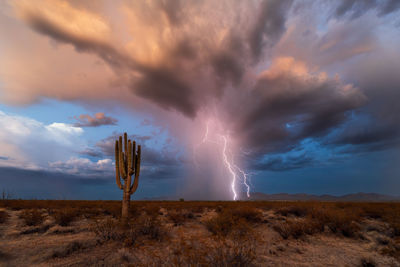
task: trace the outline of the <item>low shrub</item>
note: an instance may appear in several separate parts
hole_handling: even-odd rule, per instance
[[[156,205],[150,205],[143,207],[143,209],[148,216],[153,217],[157,217],[159,215],[160,211],[160,206]]]
[[[232,229],[235,224],[231,213],[227,212],[224,212],[220,213],[216,216],[206,221],[205,220],[205,225],[208,230],[215,235],[227,236],[232,230]]]
[[[303,217],[307,215],[309,211],[307,207],[301,206],[289,206],[287,207],[283,207],[276,210],[275,213],[283,216],[287,216],[292,215],[296,217]]]
[[[259,222],[260,218],[258,211],[251,210],[247,212],[242,209],[227,209],[219,213],[216,216],[208,220],[204,223],[206,227],[209,231],[215,235],[224,237],[231,233],[238,237],[244,236],[253,230],[252,229],[248,222]]]
[[[256,245],[248,239],[245,243],[242,239],[241,241],[233,241],[229,243],[225,241],[218,243],[210,253],[206,257],[208,265],[206,266],[230,266],[237,267],[252,266],[256,258]]]
[[[94,245],[92,242],[74,241],[55,249],[52,251],[50,251],[50,254],[48,258],[60,258],[67,257],[72,254],[76,252],[84,250]]]
[[[104,220],[97,220],[91,225],[90,230],[94,232],[101,242],[113,240],[123,240],[124,236],[124,232],[122,231],[121,226],[118,220],[112,218],[108,218]]]
[[[140,217],[130,222],[130,229],[126,233],[128,234],[126,240],[125,240],[128,245],[131,245],[141,243],[137,241],[140,241],[146,239],[148,240],[161,241],[165,239],[167,235],[166,231],[159,219],[155,216],[140,216]]]
[[[0,224],[5,223],[7,221],[8,217],[8,213],[4,210],[0,210]]]
[[[141,267],[148,266],[184,266],[213,267],[232,266],[234,267],[255,266],[256,253],[255,252],[255,243],[248,239],[239,241],[224,240],[220,240],[214,243],[210,243],[202,241],[190,239],[191,240],[182,240],[179,242],[171,245],[171,252],[164,254],[152,253],[140,251],[134,251],[132,255],[134,262],[130,262],[135,266]]]
[[[172,210],[168,212],[168,218],[173,222],[175,226],[180,225],[182,225],[187,221],[194,218],[194,216],[192,212],[180,211],[174,210]]]
[[[53,217],[55,221],[55,223],[61,226],[67,226],[71,224],[78,216],[79,214],[78,210],[70,208],[66,208],[68,209],[58,209],[53,211],[52,214]]]
[[[262,215],[260,211],[255,208],[247,207],[243,206],[245,207],[239,207],[232,209],[231,208],[231,213],[235,220],[236,219],[243,219],[247,221],[248,222],[258,223],[259,222],[262,220]]]
[[[360,262],[360,266],[363,267],[373,267],[377,266],[376,262],[372,259],[371,258],[367,258],[363,257],[365,258],[361,258]]]
[[[314,221],[316,227],[318,227],[319,232],[324,232],[325,226],[329,228],[331,232],[348,237],[355,237],[360,229],[360,227],[358,223],[361,219],[361,217],[351,209],[336,209],[332,208],[330,209],[318,208],[314,208],[311,212],[309,219]]]
[[[295,220],[285,220],[287,221],[274,226],[274,230],[276,231],[285,239],[292,237],[296,239],[306,235],[310,235],[324,232],[327,228],[331,232],[338,235],[348,237],[357,237],[361,226],[357,223],[361,220],[357,213],[352,213],[353,210],[320,207],[313,207],[308,211],[308,215],[304,218]]]
[[[305,220],[296,220],[298,221],[287,220],[287,221],[273,226],[273,229],[280,234],[282,238],[286,239],[291,238],[297,239],[302,237],[305,235],[311,235],[319,231],[317,226],[314,222],[307,219],[303,219]]]
[[[37,225],[42,224],[45,218],[45,217],[40,210],[36,209],[31,209],[29,210],[24,210],[20,212],[19,218],[22,219],[26,226],[33,226]]]
[[[95,221],[92,225],[90,229],[94,232],[101,242],[110,241],[122,241],[128,246],[142,243],[138,241],[148,240],[161,241],[168,235],[158,218],[144,215],[130,221],[128,226],[122,226],[118,220],[112,218],[108,218],[104,220]]]

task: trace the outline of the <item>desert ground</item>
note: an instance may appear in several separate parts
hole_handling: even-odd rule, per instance
[[[122,226],[119,222],[121,203],[117,201],[61,201],[39,200],[2,200],[0,206],[0,266],[400,266],[400,203],[351,203],[329,202],[285,202],[281,201],[267,202],[242,202],[132,201],[130,222],[128,226]]]

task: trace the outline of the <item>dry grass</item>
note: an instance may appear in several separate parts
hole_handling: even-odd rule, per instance
[[[24,224],[28,226],[34,226],[42,224],[45,218],[45,217],[41,211],[37,209],[30,209],[28,210],[24,210],[20,212],[19,218],[23,220]]]

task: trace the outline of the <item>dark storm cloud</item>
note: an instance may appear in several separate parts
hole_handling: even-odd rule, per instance
[[[365,13],[373,9],[376,9],[379,16],[383,16],[391,13],[397,11],[400,7],[400,2],[397,0],[342,0],[338,6],[335,11],[335,16],[339,18],[343,16],[348,14],[352,20],[361,16]]]
[[[235,131],[244,142],[245,147],[255,152],[257,156],[271,152],[291,151],[303,140],[308,138],[323,139],[335,129],[346,126],[349,130],[340,132],[328,140],[323,140],[325,144],[337,146],[349,145],[362,146],[381,143],[385,140],[394,140],[399,132],[400,111],[397,103],[400,98],[398,87],[398,68],[394,63],[381,65],[381,70],[359,70],[377,64],[373,61],[353,66],[360,71],[348,76],[346,81],[357,81],[354,86],[342,82],[337,78],[320,78],[313,68],[296,73],[296,69],[306,68],[289,62],[289,69],[281,66],[274,67],[274,60],[285,54],[273,54],[272,48],[278,44],[285,32],[293,1],[289,0],[256,1],[255,8],[246,13],[237,2],[230,2],[234,9],[234,19],[225,21],[218,16],[194,18],[192,23],[189,10],[192,3],[184,1],[156,1],[156,6],[146,6],[151,14],[163,14],[168,22],[162,25],[160,17],[154,17],[154,22],[145,20],[141,26],[145,29],[154,27],[157,36],[154,40],[149,37],[147,45],[156,47],[144,59],[136,60],[109,40],[71,33],[41,14],[28,11],[24,18],[33,29],[60,42],[73,45],[78,51],[91,53],[99,56],[119,75],[133,94],[150,101],[167,110],[175,110],[190,118],[195,118],[201,108],[208,108],[208,100],[227,95],[237,101],[222,107],[232,111],[227,120],[236,125]],[[331,24],[306,27],[309,32],[321,26],[327,26],[325,31],[310,42],[300,43],[299,39],[310,40],[303,36],[289,39],[292,45],[311,50],[309,54],[300,52],[293,55],[295,62],[297,56],[314,67],[323,67],[342,63],[357,55],[369,53],[375,48],[375,20],[370,24],[356,20],[348,21],[347,17],[354,19],[371,10],[376,10],[378,17],[398,11],[400,5],[398,0],[345,0],[333,4],[334,16],[340,22]],[[176,165],[182,163],[168,150],[157,151],[145,145],[148,137],[130,136],[146,147],[143,154],[143,163],[156,166]],[[363,111],[372,117],[370,124],[377,129],[366,132],[347,124],[353,112],[364,107]],[[82,153],[93,156],[101,154],[113,157],[115,135],[98,142],[95,147]],[[263,164],[273,170],[280,169],[282,164],[295,167],[308,162],[300,160],[291,164],[279,157]],[[205,31],[201,31],[196,27],[202,23],[207,25]],[[223,31],[214,30],[221,19]],[[153,53],[160,56],[146,62],[147,57],[152,58]],[[269,72],[265,75],[257,73],[266,68]],[[145,37],[153,35],[150,31],[141,33]],[[247,72],[252,80],[244,82]],[[222,9],[222,17],[229,13]],[[203,4],[212,6],[210,1]],[[163,35],[170,37],[162,40]],[[263,62],[262,66],[254,64]]]
[[[226,41],[226,45],[224,45],[224,49],[217,51],[212,55],[211,60],[211,65],[215,73],[217,78],[224,83],[230,81],[237,86],[241,81],[243,75],[245,71],[246,63],[242,56],[245,54],[244,42],[241,37],[238,36],[232,31]]]
[[[42,14],[30,11],[24,14],[24,18],[35,31],[48,36],[57,41],[73,45],[77,51],[93,53],[97,55],[110,65],[112,68],[116,68],[116,72],[122,72],[126,74],[140,73],[141,78],[136,79],[133,83],[133,92],[142,97],[157,103],[162,107],[168,109],[172,108],[177,110],[190,117],[194,117],[197,106],[195,102],[191,87],[179,78],[180,73],[174,72],[164,66],[152,67],[143,64],[139,64],[128,55],[118,51],[115,47],[105,40],[100,40],[93,37],[77,34],[64,29],[61,25],[57,25]]]
[[[198,106],[194,100],[193,89],[176,75],[174,72],[164,68],[149,69],[146,71],[144,76],[136,81],[133,86],[135,93],[144,98],[154,101],[164,108],[169,109],[173,108],[180,111],[187,116],[194,117]]]
[[[13,193],[11,197],[18,198],[61,199],[97,199],[99,195],[96,189],[99,187],[112,188],[111,183],[116,182],[110,177],[100,175],[88,178],[84,176],[66,174],[59,172],[53,172],[42,170],[27,170],[9,167],[0,167],[0,183],[4,189]]]
[[[182,13],[182,5],[181,0],[168,1],[158,0],[157,2],[162,11],[166,16],[167,17],[170,24],[175,25],[180,23],[182,18],[181,19]]]
[[[315,163],[315,159],[304,154],[299,156],[286,156],[288,157],[277,155],[279,156],[272,156],[267,159],[260,162],[256,162],[250,167],[254,170],[259,171],[284,171],[302,168],[307,166],[311,166]]]
[[[271,1],[264,0],[260,6],[259,10],[260,14],[259,14],[255,23],[253,29],[250,30],[249,40],[249,44],[253,57],[254,61],[259,61],[263,51],[265,45],[273,45],[281,36],[284,33],[285,29],[286,16],[293,2],[292,0],[269,0]]]
[[[250,95],[241,116],[241,122],[237,131],[243,133],[250,148],[261,153],[290,150],[300,141],[306,138],[317,138],[325,135],[329,130],[342,124],[348,117],[348,112],[358,108],[365,103],[365,97],[358,89],[348,85],[344,85],[335,80],[321,78],[305,73],[300,76],[285,70],[278,70],[278,74],[268,74],[261,76]],[[289,68],[297,68],[294,64]]]
[[[91,116],[87,114],[82,114],[77,117],[75,115],[74,118],[75,119],[79,121],[73,125],[76,127],[96,127],[104,125],[116,125],[118,121],[117,119],[107,116],[103,113],[97,113],[93,115],[95,116]]]
[[[190,19],[185,12],[192,4],[179,1],[156,1],[151,12],[155,9],[162,13],[167,17],[172,31],[177,34],[177,39],[164,45],[165,59],[155,64],[147,64],[143,61],[137,61],[111,44],[107,39],[72,31],[48,17],[46,14],[34,9],[21,8],[24,20],[36,31],[52,38],[57,41],[73,45],[78,51],[96,54],[111,66],[117,74],[130,78],[130,84],[127,84],[137,96],[147,99],[168,110],[173,109],[183,113],[186,117],[194,118],[203,101],[209,93],[213,97],[220,96],[224,85],[230,80],[236,87],[240,83],[247,64],[257,62],[261,59],[262,53],[265,47],[271,46],[277,42],[285,30],[286,17],[293,0],[271,0],[258,3],[259,11],[257,15],[248,19],[255,20],[249,25],[250,29],[237,29],[236,25],[228,25],[228,33],[220,46],[214,41],[210,42],[204,40],[203,36],[196,36],[185,30],[185,23],[181,23],[183,19]],[[198,83],[197,79],[206,80],[211,84],[207,92],[196,92]],[[198,75],[209,71],[210,67],[214,71],[205,78]],[[231,5],[241,7],[237,2]],[[250,52],[252,59],[248,60]],[[235,15],[239,18],[240,12]],[[245,37],[248,31],[250,36]],[[212,22],[209,27],[213,27]]]
[[[358,149],[361,152],[369,152],[392,148],[396,147],[400,137],[400,105],[397,104],[400,97],[400,78],[398,70],[400,67],[400,54],[389,51],[379,55],[372,55],[360,61],[356,68],[352,67],[346,69],[347,75],[355,79],[359,80],[359,85],[368,100],[360,111],[352,115],[352,120],[348,122],[345,126],[339,129],[335,135],[325,140],[327,144],[340,146],[341,145],[352,145],[347,149],[356,153]]]
[[[382,126],[373,127],[369,126],[362,128],[354,128],[348,127],[345,132],[341,133],[340,135],[336,136],[337,140],[334,140],[333,144],[340,145],[350,144],[353,145],[362,145],[375,143],[379,143],[383,141],[393,140],[395,139],[399,139],[400,129],[397,127],[388,127],[386,125]]]
[[[389,14],[396,11],[400,8],[400,1],[396,0],[387,0],[385,4],[383,4],[379,11],[378,15],[384,15]]]

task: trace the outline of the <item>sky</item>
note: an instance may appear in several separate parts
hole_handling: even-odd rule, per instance
[[[339,195],[360,192],[400,195],[400,1],[396,0],[248,0],[213,0],[71,1],[54,0],[20,1],[5,0],[0,2],[0,189],[17,198],[52,199],[121,199],[122,194],[115,182],[114,157],[114,141],[125,132],[142,147],[142,160],[139,187],[132,199],[173,198],[220,200],[245,199],[254,192],[326,194]]]

